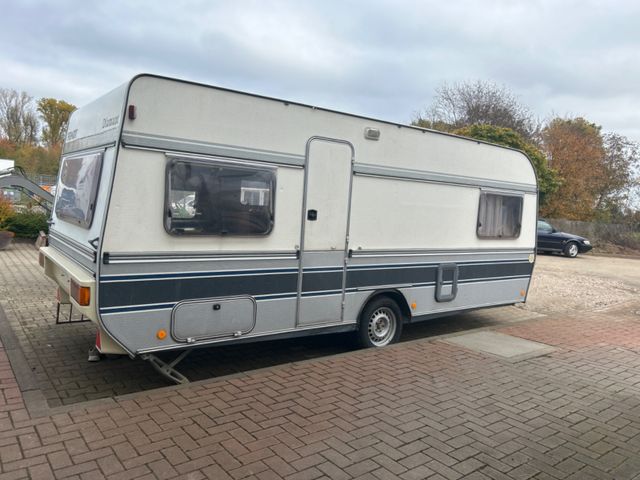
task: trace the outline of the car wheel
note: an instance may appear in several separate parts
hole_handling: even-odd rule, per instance
[[[388,297],[385,296],[376,298],[369,302],[362,312],[360,317],[358,335],[359,344],[365,348],[386,346],[397,341],[401,335],[403,320],[402,314],[396,302]]]
[[[577,243],[573,242],[569,242],[569,243],[565,245],[564,250],[563,252],[565,256],[572,258],[578,257],[577,256],[579,251]]]

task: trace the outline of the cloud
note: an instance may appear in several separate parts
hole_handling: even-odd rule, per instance
[[[556,112],[574,113],[640,141],[637,107],[640,97],[637,85],[640,74],[640,40],[637,27],[640,5],[630,1],[617,1],[615,7],[591,0],[513,2],[506,0],[440,2],[403,0],[296,2],[289,0],[227,2],[204,0],[164,2],[118,0],[98,3],[69,0],[52,1],[32,0],[11,3],[3,9],[3,27],[0,31],[0,86],[28,91],[35,96],[54,96],[81,105],[143,71],[168,75],[406,123],[431,101],[435,88],[443,82],[483,79],[506,85],[541,118]]]

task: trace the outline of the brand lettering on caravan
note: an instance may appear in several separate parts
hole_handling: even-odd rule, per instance
[[[103,118],[102,124],[102,128],[104,129],[115,126],[118,124],[119,116],[118,114],[118,116]]]

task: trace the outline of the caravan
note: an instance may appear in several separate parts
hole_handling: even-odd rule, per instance
[[[456,136],[200,84],[143,74],[77,111],[71,117],[63,153],[48,246],[41,249],[41,262],[47,275],[58,283],[61,297],[97,325],[97,350],[146,357],[154,366],[177,382],[187,381],[175,368],[176,361],[167,364],[155,354],[169,350],[188,352],[193,347],[353,330],[363,346],[382,347],[399,339],[403,324],[471,309],[525,302],[536,251],[537,185],[533,166],[522,152]]]

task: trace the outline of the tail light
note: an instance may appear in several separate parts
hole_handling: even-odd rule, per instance
[[[73,299],[81,306],[89,306],[91,297],[91,292],[90,287],[80,286],[75,280],[71,279],[70,286],[70,294]]]

